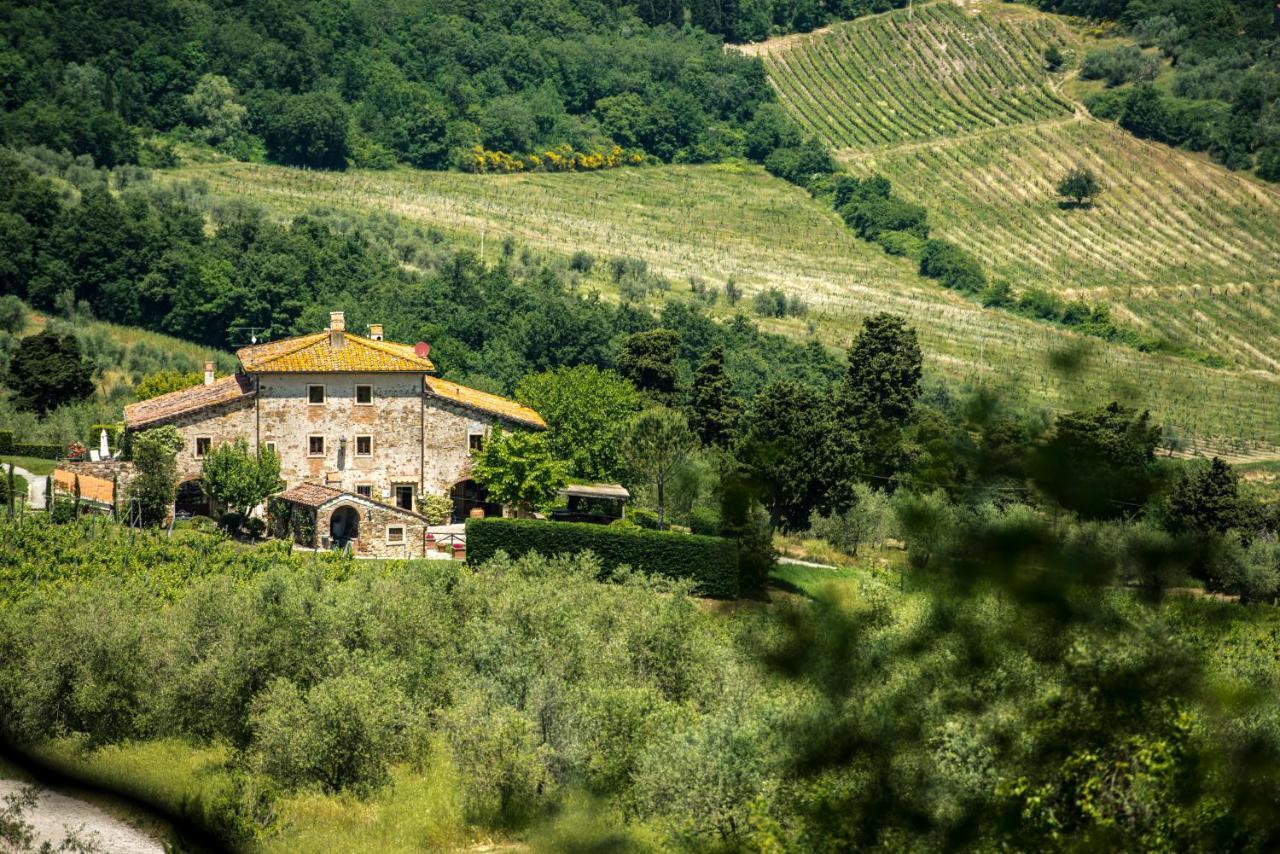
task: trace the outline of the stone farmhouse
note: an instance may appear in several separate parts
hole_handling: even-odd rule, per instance
[[[370,325],[367,337],[346,332],[343,312],[332,312],[328,330],[239,349],[237,370],[232,376],[215,379],[212,362],[205,365],[204,384],[128,405],[124,413],[125,429],[132,432],[170,423],[179,429],[185,443],[177,458],[180,478],[178,510],[206,510],[197,482],[204,456],[215,446],[243,438],[252,450],[269,447],[279,455],[286,491],[307,483],[324,488],[327,509],[338,510],[344,493],[367,519],[371,508],[385,508],[416,516],[418,498],[431,494],[453,498],[455,522],[478,510],[492,516],[503,509],[487,501],[485,491],[470,478],[471,458],[496,424],[506,429],[546,429],[540,414],[513,401],[438,378],[426,344],[408,345],[384,341],[381,325]],[[379,530],[390,527],[382,519]]]

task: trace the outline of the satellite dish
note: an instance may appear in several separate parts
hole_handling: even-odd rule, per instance
[[[425,342],[420,342],[414,345],[414,352],[417,357],[426,359],[428,357],[431,349],[429,344]]]

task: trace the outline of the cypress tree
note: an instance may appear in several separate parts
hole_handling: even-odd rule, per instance
[[[724,367],[724,347],[716,346],[710,350],[695,372],[690,395],[691,425],[704,445],[724,446],[729,442],[736,430],[742,411],[741,402],[735,393],[733,379],[726,374]]]

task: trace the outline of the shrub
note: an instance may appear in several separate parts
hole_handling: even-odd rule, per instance
[[[889,230],[879,234],[877,241],[888,255],[910,258],[917,261],[921,260],[926,242],[917,234],[905,231]]]
[[[418,499],[418,512],[428,519],[429,524],[440,525],[447,523],[451,517],[453,509],[453,501],[448,496],[434,495],[424,495]]]
[[[1057,322],[1062,319],[1064,312],[1064,306],[1061,299],[1046,289],[1038,287],[1031,287],[1024,291],[1020,296],[1017,302],[1017,311],[1030,317]]]
[[[1044,50],[1042,54],[1047,68],[1051,71],[1057,71],[1063,66],[1065,59],[1060,49],[1055,45],[1048,45]]]
[[[651,530],[659,530],[658,516],[657,512],[648,508],[640,507],[632,507],[627,512],[627,518],[636,525],[641,528]]]
[[[927,211],[921,206],[912,204],[892,195],[887,197],[873,196],[854,200],[838,210],[847,225],[856,230],[862,239],[875,240],[885,231],[899,231],[911,233],[922,239],[928,238]]]
[[[1124,45],[1113,49],[1095,50],[1086,54],[1081,66],[1080,76],[1085,80],[1104,79],[1108,87],[1115,87],[1136,80],[1146,81],[1154,79],[1160,69],[1160,60],[1158,56],[1147,56],[1135,45]]]
[[[12,431],[6,430],[0,430],[0,455],[8,455],[14,453],[14,436]]]
[[[605,571],[627,565],[640,572],[691,579],[697,593],[710,596],[735,597],[739,589],[737,545],[727,539],[644,530],[628,531],[624,527],[509,519],[469,519],[466,523],[468,558],[472,564],[482,564],[501,550],[515,557],[533,551],[547,556],[591,551],[599,557]]]
[[[1123,113],[1128,95],[1126,90],[1105,90],[1085,99],[1085,105],[1090,113],[1096,118],[1108,120],[1118,120]]]
[[[546,750],[540,748],[537,734],[530,722],[511,706],[495,706],[474,695],[445,712],[442,722],[456,765],[467,770],[464,786],[464,808],[469,822],[487,825],[518,825],[535,810],[539,796],[553,783],[546,761]]]
[[[1237,532],[1231,532],[1223,539],[1223,548],[1212,551],[1212,559],[1208,569],[1210,587],[1223,592],[1240,596],[1242,602],[1274,601],[1280,594],[1280,546],[1274,536],[1257,537],[1246,546]]]
[[[254,751],[261,769],[285,786],[294,787],[316,784],[330,793],[347,789],[366,794],[389,780],[388,762],[405,754],[417,719],[403,693],[379,674],[343,673],[320,681],[304,693],[289,679],[279,678],[254,700],[250,715]]]
[[[687,523],[693,534],[711,536],[719,536],[721,529],[720,513],[712,507],[699,506],[692,509],[688,514]]]
[[[569,265],[572,270],[582,273],[588,273],[594,268],[595,258],[591,253],[583,250],[578,250],[573,253],[570,259]]]
[[[938,239],[931,239],[925,244],[920,263],[920,274],[940,280],[946,287],[963,292],[974,293],[981,291],[986,283],[985,275],[979,263],[963,249],[946,241]]]
[[[70,498],[58,496],[53,499],[50,514],[52,521],[58,524],[64,524],[74,520],[77,514],[75,502]]]

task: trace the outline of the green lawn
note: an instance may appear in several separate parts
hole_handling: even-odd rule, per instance
[[[41,458],[21,456],[0,456],[0,465],[3,469],[3,474],[7,475],[9,464],[28,471],[37,476],[46,476],[52,473],[57,464],[55,461]]]

